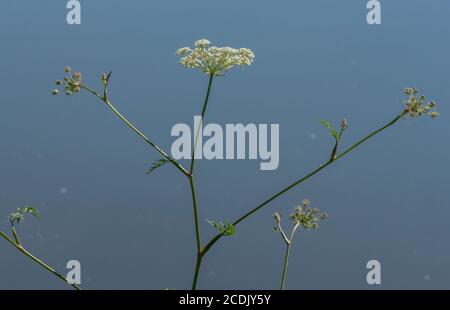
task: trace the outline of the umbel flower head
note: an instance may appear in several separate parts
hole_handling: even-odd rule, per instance
[[[310,203],[311,203],[309,199],[304,199],[301,205],[296,206],[293,212],[290,216],[290,218],[293,222],[293,224],[298,226],[306,230],[313,230],[319,228],[319,220],[325,220],[328,218],[328,214],[324,212],[320,213],[319,209],[310,207]],[[281,227],[281,217],[279,213],[275,213],[273,217],[277,225],[275,229],[276,231],[280,231]]]
[[[210,46],[211,42],[205,39],[201,39],[194,43],[194,48],[184,47],[181,48],[176,51],[176,55],[181,56],[180,63],[187,68],[195,68],[199,69],[205,73],[211,75],[219,76],[223,75],[225,71],[235,66],[239,66],[241,67],[251,65],[255,57],[254,53],[249,48],[240,48],[222,47]]]
[[[428,101],[426,97],[422,95],[418,94],[418,90],[415,88],[408,87],[404,89],[404,93],[409,97],[404,101],[405,106],[405,110],[406,114],[413,118],[415,118],[423,115],[427,115],[432,116],[430,117],[434,119],[439,116],[439,112],[435,111],[436,103],[433,101]]]
[[[328,218],[327,213],[319,213],[319,209],[309,207],[310,203],[309,199],[304,199],[301,205],[295,206],[294,212],[289,217],[295,222],[293,223],[298,224],[304,229],[316,229],[319,227],[318,223],[319,219],[324,220]]]
[[[24,207],[19,208],[14,212],[9,215],[9,219],[12,225],[22,223],[26,214],[30,214],[36,217],[36,218],[40,218],[40,214],[38,210],[32,207],[28,206],[24,206]]]
[[[58,80],[54,83],[58,86],[59,86],[64,89],[66,95],[70,96],[74,93],[78,93],[81,89],[82,77],[81,73],[77,72],[72,72],[72,70],[69,66],[65,66],[67,67],[64,67],[64,71],[67,75],[65,76],[63,82],[62,80]],[[53,95],[58,95],[59,93],[59,89],[55,89],[51,91]]]

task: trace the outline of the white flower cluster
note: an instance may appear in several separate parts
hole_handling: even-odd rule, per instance
[[[82,77],[81,73],[77,72],[72,72],[72,70],[69,66],[65,66],[67,67],[64,67],[64,72],[68,74],[65,76],[63,82],[62,80],[58,80],[56,81],[56,85],[64,90],[65,90],[65,94],[69,96],[74,94],[80,92],[81,89]],[[58,95],[59,93],[59,89],[55,89],[51,91],[53,95]]]
[[[416,88],[408,87],[404,89],[404,93],[408,96],[408,100],[404,100],[405,107],[405,111],[410,117],[414,118],[419,117],[423,115],[427,115],[432,116],[430,117],[434,119],[439,116],[439,112],[436,111],[436,103],[433,101],[427,101],[427,98],[425,96],[418,94],[418,90]]]
[[[255,57],[254,53],[249,48],[239,48],[239,49],[228,47],[222,47],[210,46],[211,42],[205,39],[202,39],[195,42],[194,49],[187,47],[182,47],[176,51],[176,55],[181,57],[180,63],[187,68],[197,68],[210,75],[214,75],[218,76],[223,75],[225,71],[237,65],[242,67],[250,65],[253,61]]]

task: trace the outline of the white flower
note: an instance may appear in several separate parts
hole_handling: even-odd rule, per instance
[[[208,47],[211,43],[205,39],[201,39],[194,43],[195,48],[193,49],[186,47],[181,48],[176,51],[176,55],[181,56],[180,63],[187,68],[197,68],[208,74],[218,76],[223,75],[225,71],[237,65],[240,66],[246,66],[251,64],[255,57],[254,53],[248,48],[242,48],[238,49],[229,47],[218,47],[214,46]]]
[[[196,46],[194,47],[205,47],[211,44],[211,42],[209,40],[205,39],[199,39],[201,40],[197,40],[194,45]]]
[[[434,111],[430,113],[430,116],[434,119],[438,117],[439,116],[439,112],[435,111]]]
[[[181,47],[183,48],[179,48],[176,52],[175,54],[179,56],[184,56],[189,52],[192,50],[188,47]]]

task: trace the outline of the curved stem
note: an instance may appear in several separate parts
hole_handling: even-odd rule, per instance
[[[257,206],[253,209],[243,215],[235,221],[233,223],[234,226],[239,225],[238,224],[246,219],[277,198],[298,185],[307,180],[331,164],[340,159],[349,153],[357,147],[372,137],[376,135],[394,124],[408,112],[404,111],[401,113],[392,120],[382,127],[372,132],[351,146],[339,155],[333,160],[331,159],[303,177],[287,186]],[[203,249],[203,253],[206,254],[210,249],[223,235],[222,234],[218,234],[210,240]]]
[[[81,289],[78,285],[69,283],[66,278],[41,260],[36,257],[29,252],[19,243],[17,243],[6,235],[4,232],[0,231],[0,236],[2,237],[12,245],[23,254],[28,257],[51,273],[71,286],[77,290],[81,290]]]
[[[290,242],[290,241],[286,235],[282,227],[280,222],[278,222],[277,225],[279,231],[284,242],[288,245]]]

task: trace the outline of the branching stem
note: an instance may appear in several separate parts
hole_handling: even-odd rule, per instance
[[[201,244],[200,226],[198,205],[196,197],[196,191],[194,183],[194,175],[195,157],[198,138],[200,130],[202,125],[209,99],[214,75],[210,74],[205,98],[201,113],[201,122],[196,130],[194,141],[194,146],[192,152],[190,168],[189,173],[190,174],[189,178],[192,198],[193,204],[194,220],[196,236],[197,253],[196,264],[194,275],[192,283],[192,290],[195,290],[197,286],[197,283],[202,261],[204,253]]]
[[[221,232],[215,236],[203,247],[201,241],[198,204],[194,179],[195,155],[201,124],[196,130],[190,166],[188,171],[180,164],[149,139],[123,116],[113,105],[107,97],[108,77],[104,83],[104,90],[103,95],[83,85],[80,86],[100,99],[130,128],[143,140],[160,153],[163,157],[169,161],[188,178],[191,191],[195,229],[197,255],[196,264],[192,285],[192,290],[196,289],[199,275],[203,258],[212,246],[225,235]],[[342,128],[331,155],[328,161],[298,180],[285,187],[234,221],[232,225],[235,226],[246,220],[274,200],[305,181],[344,156],[369,139],[394,124],[408,112],[404,111],[384,126],[372,132],[352,145],[348,149],[337,155],[337,150],[339,139],[342,134]],[[285,282],[288,264],[291,242],[295,228],[289,240],[283,232],[283,237],[287,246],[281,288],[285,288]],[[203,122],[210,95],[214,75],[210,73],[207,90],[201,114],[201,122]]]
[[[99,93],[81,84],[80,87],[86,90],[94,95],[104,102],[113,112],[117,117],[121,120],[131,129],[143,140],[147,143],[162,155],[166,159],[170,162],[179,170],[188,177],[189,173],[180,163],[173,159],[164,151],[158,146],[148,138],[121,114],[115,107],[111,102],[107,96],[107,88],[108,84],[105,84],[104,96],[99,95]]]
[[[297,180],[284,188],[257,206],[253,209],[243,215],[235,221],[233,223],[234,227],[251,216],[274,200],[298,185],[302,183],[310,178],[322,170],[343,157],[363,143],[372,137],[376,135],[389,127],[393,125],[408,112],[404,111],[401,113],[392,120],[382,127],[372,132],[363,138],[358,141],[340,154],[336,156],[335,160],[329,160],[305,176]],[[210,240],[203,249],[203,253],[206,254],[211,248],[215,243],[223,237],[223,234],[218,234]]]
[[[298,222],[293,228],[289,240],[284,233],[285,232],[279,231],[283,233],[282,234],[283,240],[285,241],[286,249],[284,261],[284,265],[283,270],[281,284],[280,289],[284,291],[286,284],[286,280],[288,268],[289,258],[293,239],[296,231],[299,226]],[[281,225],[278,226],[281,227]]]

